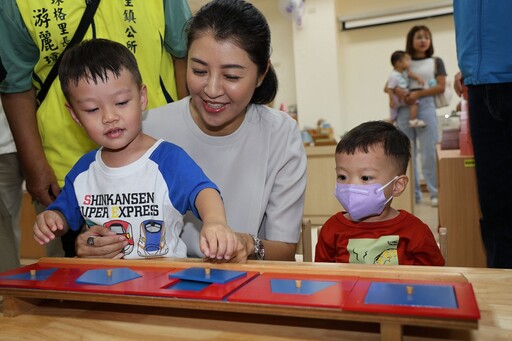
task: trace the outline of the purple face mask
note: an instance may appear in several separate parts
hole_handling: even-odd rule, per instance
[[[392,196],[387,200],[384,194],[384,189],[399,177],[396,176],[383,186],[378,183],[366,185],[343,184],[337,183],[334,194],[340,203],[347,211],[353,220],[359,221],[366,217],[380,215],[388,202],[392,200]]]

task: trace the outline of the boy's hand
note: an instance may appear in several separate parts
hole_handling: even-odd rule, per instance
[[[217,223],[205,223],[201,231],[200,242],[200,248],[206,258],[218,260],[224,260],[229,261],[236,253],[239,241],[236,235],[228,226]]]
[[[33,232],[34,238],[39,245],[43,245],[48,243],[55,238],[56,234],[61,235],[65,228],[65,221],[61,213],[56,211],[48,210],[37,215],[33,228]]]

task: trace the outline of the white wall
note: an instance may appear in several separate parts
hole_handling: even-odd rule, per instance
[[[295,105],[297,101],[295,61],[293,50],[294,43],[293,38],[293,23],[284,16],[278,9],[277,5],[278,1],[274,0],[259,0],[255,2],[257,7],[265,16],[271,28],[271,33],[272,51],[271,60],[277,75],[279,82],[279,90],[274,102],[274,107],[278,108],[282,102],[286,106],[291,105]]]
[[[341,71],[341,85],[343,97],[342,113],[346,117],[345,126],[336,127],[337,133],[342,133],[366,120],[387,118],[388,114],[388,97],[383,92],[383,87],[391,69],[390,56],[393,51],[400,49],[405,50],[406,34],[412,26],[421,24],[429,27],[432,32],[435,55],[443,58],[448,75],[447,80],[451,81],[457,70],[454,27],[452,15],[424,20],[420,20],[361,29],[345,31],[340,31],[338,37]],[[361,3],[382,3],[378,1],[339,0],[338,15],[354,14],[349,12],[347,7]],[[440,109],[439,113],[449,112],[454,108],[458,100],[455,96],[450,107]],[[400,6],[404,4],[400,1],[395,1]],[[409,1],[408,4],[419,2],[423,1]],[[371,11],[379,10],[376,5]],[[347,9],[347,13],[343,13],[343,9]],[[390,0],[385,2],[389,6]]]
[[[336,42],[337,34],[337,23],[335,15],[334,0],[311,1],[307,0],[306,9],[303,19],[303,27],[299,29],[295,25],[293,32],[295,68],[298,114],[298,120],[301,127],[307,126],[316,127],[317,119],[322,118],[335,127],[341,126],[343,117],[338,114],[342,112],[342,94],[340,90],[339,63],[340,57]]]

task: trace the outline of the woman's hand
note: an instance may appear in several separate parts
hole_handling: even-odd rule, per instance
[[[405,102],[409,105],[415,104],[418,101],[419,97],[419,91],[411,91],[405,98]]]
[[[394,90],[394,94],[401,100],[405,100],[407,98],[408,92],[408,91],[402,88],[398,87],[397,86]]]
[[[76,252],[78,257],[87,258],[97,258],[120,259],[124,257],[123,249],[128,243],[128,242],[125,236],[119,235],[107,228],[103,226],[96,225],[91,227],[80,233],[76,240],[75,245]]]

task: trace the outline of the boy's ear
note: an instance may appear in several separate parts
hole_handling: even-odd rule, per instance
[[[147,89],[146,85],[143,84],[140,91],[140,95],[141,111],[145,111],[147,107],[148,102],[147,93]]]
[[[407,185],[409,181],[408,177],[405,175],[400,175],[395,181],[393,187],[393,194],[392,192],[393,197],[397,197],[401,195],[406,188]]]
[[[65,103],[66,108],[72,117],[75,122],[81,127],[83,127],[80,121],[77,116],[74,112],[74,111],[72,107],[69,103]]]

